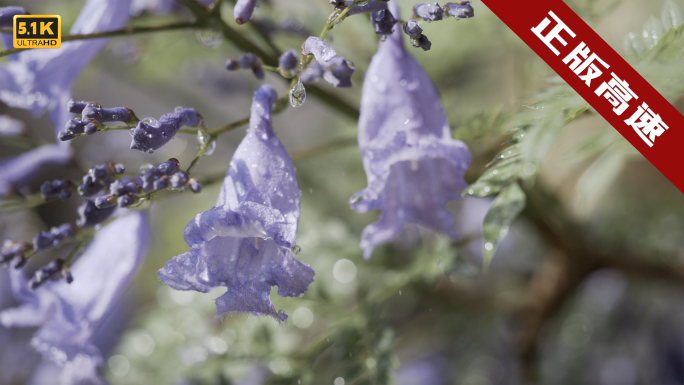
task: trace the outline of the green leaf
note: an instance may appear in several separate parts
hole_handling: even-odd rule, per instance
[[[484,219],[483,227],[484,239],[485,243],[484,248],[483,272],[487,272],[500,240],[507,234],[509,227],[513,221],[520,213],[525,206],[526,198],[525,194],[517,183],[512,183],[507,187],[497,196]]]

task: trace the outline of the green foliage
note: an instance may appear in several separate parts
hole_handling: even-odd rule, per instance
[[[518,216],[525,206],[526,197],[524,192],[517,183],[511,183],[501,191],[494,201],[485,218],[483,226],[485,245],[483,270],[487,272],[492,259],[496,251],[500,238],[505,237],[514,219]]]

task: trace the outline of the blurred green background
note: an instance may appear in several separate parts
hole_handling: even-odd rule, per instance
[[[202,194],[170,194],[148,206],[154,236],[148,256],[112,329],[125,329],[119,343],[112,342],[103,373],[114,384],[311,384],[488,385],[534,383],[543,384],[656,385],[684,384],[684,196],[591,109],[564,127],[550,127],[541,142],[526,150],[536,153],[535,168],[523,184],[528,205],[501,242],[488,274],[482,274],[482,222],[492,198],[468,198],[450,205],[463,238],[457,241],[420,229],[408,229],[402,241],[377,248],[371,260],[363,261],[358,245],[362,228],[376,219],[378,213],[359,215],[348,208],[348,196],[366,186],[359,150],[355,145],[340,146],[306,157],[308,150],[331,141],[355,137],[356,123],[310,95],[304,105],[273,117],[275,130],[294,159],[302,195],[298,259],[314,267],[316,280],[302,298],[281,298],[272,290],[275,307],[291,316],[283,326],[270,318],[216,318],[213,300],[223,293],[176,292],[163,285],[155,273],[168,259],[189,249],[181,236],[187,222],[216,203],[219,183],[206,185]],[[472,1],[476,18],[420,24],[433,44],[430,51],[410,49],[438,87],[454,136],[467,142],[474,160],[466,181],[475,182],[529,109],[524,106],[552,95],[564,94],[569,106],[583,102],[480,1]],[[157,117],[179,106],[197,108],[211,129],[248,116],[252,93],[260,83],[248,71],[228,72],[222,67],[226,59],[242,54],[226,41],[211,50],[199,44],[193,31],[183,30],[114,39],[78,79],[73,94],[76,99],[132,108],[139,117]],[[665,30],[661,16],[665,1],[575,0],[567,3],[676,106],[683,109],[682,30],[671,30],[671,39],[646,52],[650,42],[642,41],[644,52],[627,49],[623,43],[631,31],[638,42],[645,27]],[[197,138],[182,133],[153,155],[129,150],[130,134],[117,130],[74,140],[80,168],[107,161],[123,162],[129,171],[175,156],[185,168],[197,153]],[[357,66],[352,89],[334,89],[322,81],[318,85],[358,106],[363,75],[379,43],[366,16],[352,16],[329,34],[331,46]],[[49,203],[34,209],[3,212],[0,221],[1,238],[31,239],[35,232],[76,218],[77,199],[67,203]],[[291,18],[317,36],[333,7],[322,0],[291,1],[263,1],[254,18],[280,21]],[[212,177],[224,174],[245,127],[221,136],[214,154],[201,160],[193,175]],[[83,1],[13,1],[37,14],[60,14],[66,26],[73,22]],[[24,120],[33,136],[51,140],[54,131],[47,117],[33,119],[24,111],[0,107],[0,111]],[[154,25],[192,17],[183,11],[165,16],[141,14],[130,25]],[[282,50],[300,47],[306,36],[277,33],[272,40]],[[260,38],[248,25],[236,26],[232,20],[232,4],[223,6],[224,20],[257,42]],[[28,373],[4,371],[3,384],[25,383]],[[269,72],[264,79],[283,95],[288,84]],[[400,0],[403,20],[409,17],[413,3]],[[1,146],[3,158],[20,152],[16,148]],[[63,177],[78,178],[77,170],[58,170]],[[13,354],[0,352],[0,367]],[[54,170],[46,170],[46,178],[55,178]],[[41,178],[28,191],[36,192]],[[68,251],[56,250],[47,259]]]

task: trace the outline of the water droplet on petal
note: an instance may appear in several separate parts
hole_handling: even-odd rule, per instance
[[[294,245],[293,245],[291,250],[293,254],[298,255],[302,250],[300,246],[296,244]]]

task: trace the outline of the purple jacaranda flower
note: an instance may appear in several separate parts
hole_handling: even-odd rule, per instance
[[[36,290],[30,289],[23,271],[12,269],[12,286],[16,298],[24,303],[18,307],[0,312],[0,323],[7,327],[39,327],[31,341],[32,345],[48,359],[64,367],[59,380],[63,384],[100,384],[104,382],[97,373],[97,368],[103,363],[103,357],[93,341],[94,335],[112,312],[142,261],[149,237],[149,229],[144,214],[139,212],[129,212],[98,232],[84,253],[76,260],[71,269],[75,281],[69,285],[63,280],[47,282]]]
[[[465,144],[451,138],[450,129],[436,89],[420,65],[405,51],[401,29],[396,27],[394,32],[379,48],[372,60],[364,80],[358,129],[358,138],[368,182],[368,187],[350,197],[351,207],[362,213],[377,209],[383,211],[378,221],[366,227],[362,235],[361,247],[365,258],[370,258],[375,245],[397,238],[406,223],[413,223],[457,237],[453,228],[454,216],[444,208],[447,201],[459,199],[461,190],[466,186],[463,176],[470,163],[470,154]],[[395,18],[399,19],[398,8],[391,1],[389,7]]]
[[[198,215],[186,226],[184,237],[191,250],[173,258],[159,272],[159,277],[175,290],[192,290],[207,292],[218,286],[228,286],[228,291],[216,300],[218,315],[242,313],[273,316],[282,322],[288,316],[274,309],[269,296],[271,287],[277,284],[279,296],[290,297],[302,295],[313,280],[314,272],[310,267],[296,260],[291,250],[294,245],[300,214],[300,195],[292,161],[272,129],[271,112],[277,96],[270,85],[262,85],[255,93],[252,105],[249,131],[237,149],[232,159],[215,207]]]
[[[29,110],[36,116],[49,109],[51,119],[58,131],[71,116],[63,107],[71,98],[71,86],[80,73],[107,43],[109,39],[90,39],[63,43],[59,49],[32,49],[8,56],[9,62],[0,66],[0,99],[10,106]],[[85,34],[122,28],[129,18],[130,0],[88,0],[84,6],[70,31],[71,34]]]
[[[309,37],[305,42],[303,48],[304,52],[313,55],[323,70],[323,78],[335,87],[351,87],[351,77],[355,70],[354,64],[342,57],[337,55],[336,51],[331,47],[326,44],[323,40],[317,37]]]
[[[153,118],[146,118],[138,122],[135,128],[130,130],[130,133],[133,138],[130,147],[132,149],[137,149],[144,152],[152,152],[170,141],[175,135],[181,127],[186,126],[194,127],[202,123],[202,116],[195,110],[191,108],[181,108],[174,112],[162,115],[158,121]]]
[[[25,186],[39,170],[47,165],[54,164],[65,165],[72,161],[73,152],[70,148],[66,148],[55,145],[45,145],[21,154],[13,158],[0,163],[0,197],[7,196]]]
[[[0,28],[13,28],[13,19],[15,15],[26,15],[27,11],[23,7],[13,6],[6,7],[0,7]],[[4,34],[3,32],[0,36],[4,45],[6,49],[14,48],[13,43],[13,37],[11,33]]]

